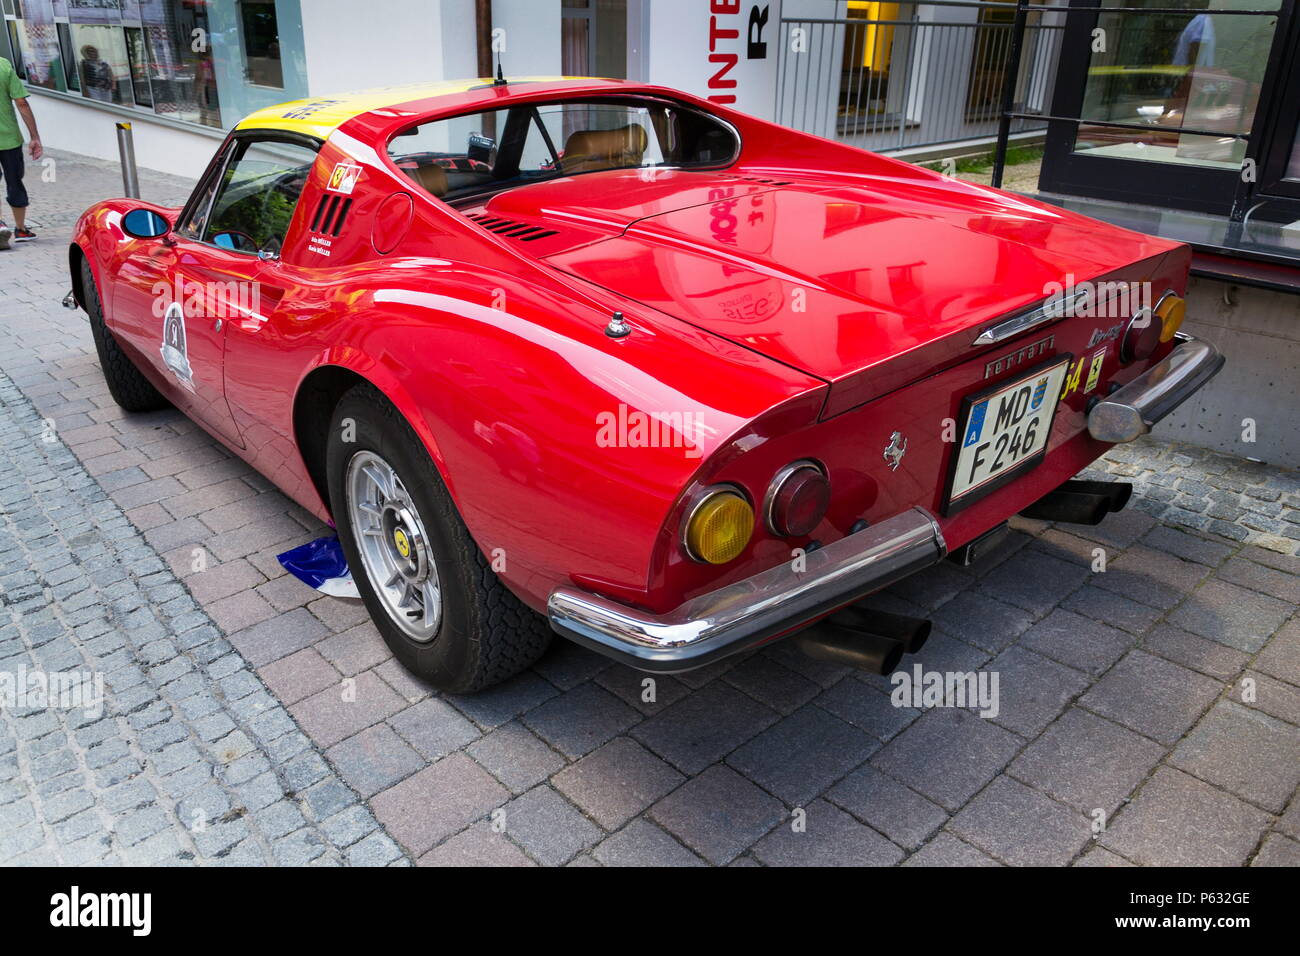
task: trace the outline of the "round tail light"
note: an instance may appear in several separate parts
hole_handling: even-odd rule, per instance
[[[752,536],[754,525],[754,512],[748,501],[735,490],[719,487],[708,491],[691,510],[684,526],[683,540],[687,554],[693,559],[703,563],[722,564],[733,560],[741,554]]]
[[[1163,321],[1150,309],[1142,308],[1130,319],[1120,343],[1119,358],[1123,365],[1139,360],[1149,358],[1162,340]]]
[[[1161,325],[1160,343],[1168,342],[1172,340],[1175,334],[1181,327],[1185,318],[1186,308],[1186,301],[1170,291],[1156,305],[1154,311]]]
[[[830,502],[830,484],[823,471],[811,461],[799,461],[785,467],[774,478],[765,497],[765,515],[767,526],[773,534],[784,537],[800,537],[810,534],[824,518]]]

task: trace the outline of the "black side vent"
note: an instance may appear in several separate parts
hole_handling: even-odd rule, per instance
[[[778,180],[733,174],[721,174],[720,178],[732,179],[769,185],[778,186],[789,185],[792,181]]]
[[[557,230],[551,230],[483,213],[467,214],[467,217],[492,232],[505,236],[523,241],[534,241],[559,234]]]
[[[313,217],[310,231],[336,237],[340,235],[352,203],[352,199],[336,195],[326,194],[321,200]]]

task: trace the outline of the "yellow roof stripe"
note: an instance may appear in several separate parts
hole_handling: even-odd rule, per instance
[[[491,79],[474,78],[376,88],[357,92],[307,98],[288,102],[256,111],[237,124],[236,129],[270,129],[301,133],[323,140],[345,122],[364,113],[419,99],[463,93],[492,83]],[[558,77],[515,77],[514,82],[556,81],[573,78]]]

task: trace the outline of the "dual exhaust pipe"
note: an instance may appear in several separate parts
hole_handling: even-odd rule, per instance
[[[1133,487],[1130,483],[1080,480],[1069,480],[1037,502],[1020,512],[1021,516],[1040,520],[1092,525],[1097,525],[1109,514],[1122,510],[1131,498]]]
[[[927,620],[849,605],[794,637],[802,653],[814,659],[856,668],[874,674],[889,674],[896,670],[903,655],[918,652],[930,636],[931,623]]]
[[[916,653],[924,646],[931,632],[931,621],[849,605],[803,631],[793,638],[803,653],[814,659],[856,668],[873,674],[888,675],[897,669],[904,654]],[[1133,488],[1131,483],[1078,480],[1069,480],[1020,513],[1024,516],[1041,520],[1097,525],[1109,514],[1122,510],[1131,498]]]

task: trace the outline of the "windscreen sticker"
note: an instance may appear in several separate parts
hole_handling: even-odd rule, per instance
[[[345,194],[351,194],[361,174],[361,167],[355,164],[339,163],[334,167],[327,187],[329,191]]]

